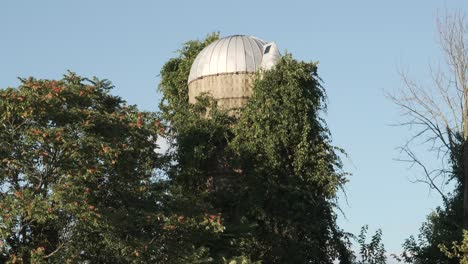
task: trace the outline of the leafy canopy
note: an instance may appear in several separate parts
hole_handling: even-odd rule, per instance
[[[112,87],[109,82],[96,79],[91,80],[69,73],[61,80],[22,79],[19,88],[0,89],[0,262],[23,263],[40,263],[45,262],[60,263],[89,261],[94,263],[111,262],[144,262],[145,256],[154,254],[157,249],[152,244],[153,239],[158,233],[162,224],[159,220],[158,192],[154,191],[155,171],[161,161],[156,152],[156,140],[163,128],[154,113],[140,112],[136,107],[126,105],[122,99],[109,93]]]
[[[222,231],[206,240],[192,241],[195,248],[203,248],[215,263],[238,260],[267,263],[333,263],[335,258],[341,259],[342,263],[350,263],[351,257],[346,234],[336,226],[336,192],[346,181],[338,155],[339,149],[332,146],[329,132],[325,122],[320,116],[325,109],[325,90],[321,87],[316,64],[297,61],[290,54],[286,54],[272,71],[259,72],[253,86],[253,95],[245,107],[239,110],[238,114],[230,114],[225,110],[217,108],[215,100],[208,95],[200,96],[196,104],[189,104],[187,79],[191,65],[198,52],[219,37],[216,33],[201,41],[189,41],[179,51],[179,56],[168,61],[162,69],[160,89],[164,96],[161,106],[163,120],[169,129],[166,135],[171,143],[170,157],[173,161],[168,173],[172,194],[183,196],[186,200],[179,199],[178,210],[186,216],[193,217],[205,214],[219,216]]]

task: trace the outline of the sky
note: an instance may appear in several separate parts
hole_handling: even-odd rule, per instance
[[[19,86],[18,77],[58,79],[69,70],[88,77],[94,76],[111,80],[115,86],[113,93],[144,110],[156,111],[161,96],[157,90],[160,69],[167,60],[176,55],[176,51],[187,40],[202,39],[211,32],[219,31],[222,36],[237,34],[253,35],[268,41],[275,41],[283,54],[286,50],[299,60],[319,61],[319,72],[328,95],[328,111],[324,116],[331,130],[334,144],[345,149],[350,158],[344,159],[345,169],[352,174],[346,188],[346,195],[340,194],[339,204],[344,214],[339,213],[339,225],[348,232],[358,234],[361,226],[368,224],[371,232],[380,227],[383,231],[383,241],[389,253],[399,253],[405,238],[417,233],[427,214],[442,202],[440,197],[425,185],[412,183],[411,179],[418,176],[418,171],[395,159],[401,157],[396,147],[401,146],[412,135],[409,129],[391,125],[402,121],[397,107],[385,97],[385,92],[400,88],[403,84],[398,72],[403,68],[415,80],[424,82],[428,80],[428,66],[441,60],[435,27],[435,19],[440,11],[458,9],[468,15],[468,0],[439,0],[347,1],[246,1],[202,1],[152,1],[84,0],[78,1],[44,0],[40,1],[2,0],[0,4],[0,88]]]

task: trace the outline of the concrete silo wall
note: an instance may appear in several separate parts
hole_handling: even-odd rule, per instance
[[[218,75],[204,76],[203,78],[192,81],[189,85],[189,103],[195,103],[196,97],[203,93],[208,93],[218,102],[218,106],[224,109],[228,109],[240,107],[244,105],[252,94],[252,84],[256,74],[246,73],[227,73]]]

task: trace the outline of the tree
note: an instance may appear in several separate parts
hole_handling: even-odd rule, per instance
[[[404,242],[403,247],[404,251],[398,259],[402,260],[407,263],[428,263],[455,264],[460,262],[458,260],[448,258],[446,254],[439,249],[442,247],[450,247],[452,242],[461,240],[462,229],[460,224],[462,221],[462,196],[460,192],[456,191],[453,195],[450,195],[449,202],[442,207],[437,207],[432,213],[428,215],[427,220],[422,226],[419,231],[419,233],[416,237],[412,236]]]
[[[404,160],[421,168],[423,176],[416,181],[426,183],[440,194],[444,202],[443,207],[439,207],[428,217],[428,221],[423,226],[417,240],[413,236],[405,242],[404,247],[406,251],[402,258],[408,262],[421,263],[455,263],[447,258],[439,249],[439,243],[448,246],[453,241],[461,241],[462,229],[468,229],[468,143],[468,88],[468,26],[465,21],[463,14],[457,12],[452,14],[446,13],[444,17],[437,20],[437,27],[440,44],[445,60],[443,67],[431,68],[433,84],[429,86],[425,86],[412,81],[407,74],[402,74],[405,86],[398,94],[389,96],[396,105],[400,106],[406,119],[402,124],[416,129],[416,134],[400,149],[408,156]],[[433,169],[421,160],[414,149],[414,144],[421,143],[429,145],[429,151],[435,153],[441,162],[441,166]],[[446,194],[442,189],[443,185],[454,181],[455,189],[452,193]]]
[[[369,243],[366,242],[368,227],[367,225],[361,228],[361,231],[358,237],[358,241],[360,248],[359,252],[361,260],[358,261],[357,264],[385,264],[387,259],[386,254],[385,256],[386,251],[382,242],[382,232],[379,228],[372,237]]]
[[[179,56],[171,59],[164,65],[161,71],[161,81],[159,88],[164,96],[160,104],[162,120],[167,128],[165,138],[170,144],[169,151],[166,155],[170,162],[165,170],[168,178],[168,193],[170,198],[167,202],[167,206],[172,215],[176,218],[183,217],[184,221],[175,225],[174,231],[178,234],[168,247],[168,252],[175,252],[170,260],[174,263],[213,263],[216,257],[216,262],[222,263],[223,256],[214,256],[212,247],[216,247],[218,238],[223,229],[222,219],[218,212],[208,201],[207,183],[210,176],[215,167],[216,160],[223,158],[222,151],[227,133],[231,118],[215,109],[212,113],[213,118],[200,118],[206,115],[206,107],[213,102],[206,98],[194,106],[188,104],[188,91],[187,80],[191,65],[198,53],[207,45],[218,38],[218,34],[211,34],[203,41],[189,41],[179,51]]]
[[[260,73],[253,87],[253,95],[243,110],[234,130],[235,136],[230,145],[236,155],[236,165],[242,172],[242,186],[245,191],[238,199],[241,212],[245,212],[246,222],[256,226],[252,231],[262,248],[258,253],[266,263],[332,263],[334,258],[339,257],[343,264],[350,260],[349,252],[343,240],[346,235],[336,226],[336,216],[333,211],[336,206],[336,193],[346,182],[346,174],[341,171],[341,163],[337,153],[342,150],[331,145],[330,133],[325,122],[320,116],[321,112],[326,110],[326,94],[320,83],[316,64],[297,61],[289,54],[285,54],[273,70]]]
[[[444,245],[441,246],[441,251],[445,253],[449,258],[458,260],[460,264],[468,264],[468,231],[464,230],[463,239],[464,240],[460,243],[456,243],[454,242],[450,250]]]
[[[200,96],[196,104],[189,104],[187,80],[190,67],[198,52],[219,37],[216,33],[201,41],[188,41],[179,52],[179,56],[168,61],[161,72],[160,89],[164,95],[161,106],[163,120],[169,128],[166,135],[171,143],[172,166],[168,169],[171,195],[183,194],[186,200],[176,205],[181,214],[190,219],[206,215],[213,222],[217,221],[222,226],[218,233],[212,235],[203,240],[192,240],[193,248],[204,248],[214,263],[249,263],[259,261],[267,263],[332,263],[338,257],[342,263],[350,263],[352,258],[346,234],[336,226],[336,193],[346,181],[346,174],[342,172],[338,154],[340,150],[332,145],[328,128],[320,115],[326,108],[325,102],[326,96],[318,77],[316,64],[296,61],[290,54],[285,55],[273,70],[259,73],[253,86],[253,96],[239,114],[233,115],[224,110],[217,108],[216,103],[209,95]]]
[[[162,209],[159,202],[162,196],[158,188],[155,169],[160,166],[161,160],[156,152],[156,140],[163,129],[155,113],[141,112],[134,106],[129,106],[120,98],[109,93],[112,87],[109,81],[83,78],[69,72],[62,80],[39,80],[32,78],[22,79],[19,88],[0,89],[0,263],[65,263],[74,262],[111,263],[148,262],[158,256],[161,246],[159,242],[165,223],[160,220]]]

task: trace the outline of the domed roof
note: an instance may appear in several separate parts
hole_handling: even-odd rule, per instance
[[[241,35],[235,35],[222,38],[212,43],[203,49],[197,56],[192,65],[187,83],[206,76],[227,73],[254,73],[261,67],[263,55],[270,52],[269,43],[256,37]],[[276,60],[280,57],[275,45],[271,53],[276,52],[279,56],[274,56]]]

